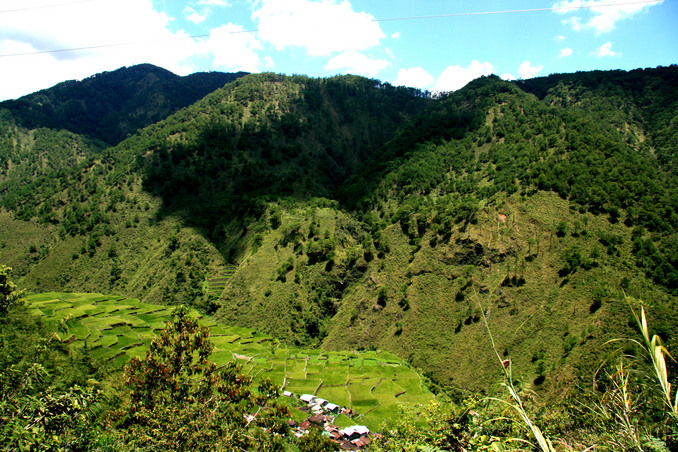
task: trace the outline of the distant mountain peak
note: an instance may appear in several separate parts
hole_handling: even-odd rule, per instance
[[[10,111],[16,122],[27,128],[45,127],[55,129],[63,129],[97,139],[113,145],[140,129],[161,120],[180,109],[193,103],[227,83],[247,74],[243,72],[233,73],[198,73],[182,77],[160,67],[149,64],[139,64],[93,75],[80,81],[66,81],[49,88],[22,97],[16,100],[1,102],[0,107]]]

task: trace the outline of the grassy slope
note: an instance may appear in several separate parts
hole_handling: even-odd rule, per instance
[[[366,273],[365,282],[346,298],[323,345],[335,349],[375,346],[391,350],[429,372],[440,382],[461,389],[483,390],[500,375],[478,307],[484,309],[500,353],[514,361],[515,374],[529,387],[539,374],[550,375],[545,384],[552,390],[567,389],[573,376],[591,372],[603,359],[604,344],[609,339],[628,335],[625,324],[630,315],[623,300],[619,284],[624,276],[630,280],[629,293],[651,304],[672,303],[671,298],[656,290],[635,266],[630,255],[630,228],[610,225],[605,218],[591,217],[586,235],[558,237],[554,234],[554,224],[564,219],[571,225],[583,215],[569,211],[567,202],[552,194],[543,193],[522,202],[510,198],[502,206],[485,208],[477,225],[452,236],[449,243],[432,248],[428,245],[431,235],[424,236],[421,249],[413,255],[391,253],[377,266]],[[562,266],[562,252],[576,245],[586,254],[596,247],[600,250],[599,266],[589,270],[579,269],[565,278],[557,272]],[[619,259],[608,256],[597,238],[600,231],[611,231],[626,238]],[[407,241],[397,225],[387,228],[392,248],[408,249]],[[526,281],[519,287],[501,285],[506,276],[517,274]],[[377,304],[378,290],[386,286],[389,296],[384,309]],[[591,312],[594,292],[603,299],[602,308]],[[466,240],[483,247],[480,255],[470,254]],[[405,310],[398,304],[404,295],[409,299],[410,308]],[[506,224],[497,220],[497,212],[507,215]],[[527,243],[527,237],[536,237],[539,245]],[[479,265],[468,266],[476,259]],[[400,334],[396,322],[403,326]]]
[[[157,221],[158,201],[141,192],[139,186],[131,185],[128,194],[130,201],[109,212],[109,224],[116,234],[98,236],[98,246],[88,247],[91,236],[59,236],[59,226],[42,224],[36,221],[19,221],[7,212],[0,212],[0,258],[13,267],[18,283],[32,290],[63,290],[94,291],[107,289],[137,297],[146,302],[187,303],[195,300],[181,299],[195,293],[199,299],[203,294],[202,287],[209,275],[218,272],[225,264],[223,257],[201,234],[191,228],[183,228],[178,220],[170,218]],[[189,281],[191,286],[197,286],[193,293],[181,286],[189,284],[176,279],[178,274],[197,275],[197,281]],[[170,242],[173,236],[177,242]]]
[[[515,374],[524,385],[548,393],[565,393],[580,375],[590,374],[603,361],[608,339],[633,335],[626,325],[630,317],[619,286],[623,278],[630,280],[627,293],[655,306],[670,306],[673,299],[655,288],[635,265],[630,251],[630,229],[622,224],[612,224],[604,217],[587,216],[569,208],[568,202],[551,193],[539,193],[525,201],[513,196],[498,206],[485,206],[477,223],[463,232],[455,231],[446,243],[429,244],[434,235],[429,232],[421,239],[421,249],[412,246],[398,224],[383,230],[392,251],[367,263],[361,258],[352,268],[364,267],[353,281],[347,276],[346,249],[362,248],[355,239],[338,248],[329,271],[327,261],[310,264],[304,249],[312,239],[305,239],[297,252],[292,244],[280,248],[281,232],[293,223],[306,233],[311,225],[309,210],[299,209],[284,216],[280,227],[265,234],[261,246],[244,259],[223,293],[218,317],[227,322],[251,326],[292,342],[310,340],[299,328],[314,311],[312,300],[317,294],[313,274],[323,274],[327,279],[344,278],[347,287],[333,301],[338,314],[324,320],[320,336],[323,347],[334,350],[379,348],[389,350],[404,358],[444,385],[463,390],[484,390],[501,376],[484,326],[480,320],[479,304],[484,308],[500,352],[514,361]],[[598,249],[597,263],[588,269],[579,268],[566,277],[559,274],[565,252],[576,247],[585,256]],[[346,214],[326,208],[312,216],[333,236],[337,235],[336,222]],[[609,256],[599,238],[601,233],[621,236],[620,257]],[[277,269],[291,257],[295,263],[283,282],[277,278]],[[555,225],[565,219],[570,233],[558,238]],[[503,282],[508,277],[524,278],[525,282],[515,287]],[[586,225],[586,230],[572,236],[575,222]],[[379,304],[379,291],[386,288],[385,307]],[[402,298],[409,299],[409,308],[402,307]],[[595,298],[601,300],[601,308],[593,307]],[[498,214],[506,215],[506,222],[498,221]],[[541,375],[546,380],[534,382]]]

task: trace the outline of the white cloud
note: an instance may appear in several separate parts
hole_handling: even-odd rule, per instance
[[[188,20],[196,24],[204,22],[211,13],[213,7],[222,7],[229,6],[229,3],[225,0],[199,0],[196,5],[202,8],[198,8],[203,12],[199,13],[196,9],[188,5],[184,8],[183,13],[184,17]]]
[[[564,41],[566,39],[565,36],[559,35],[555,37],[556,40],[560,42]]]
[[[392,40],[393,39],[397,39],[400,38],[401,35],[400,32],[396,32],[391,35]]]
[[[560,50],[560,58],[569,56],[573,54],[573,50],[570,48],[564,48]]]
[[[488,62],[481,63],[475,59],[467,68],[456,65],[447,67],[440,75],[435,85],[434,90],[440,92],[454,91],[460,89],[471,81],[479,77],[492,74],[494,67]]]
[[[574,31],[580,31],[584,29],[585,27],[581,24],[582,19],[578,16],[574,16],[567,19],[562,20],[562,23],[567,26],[571,27]]]
[[[154,10],[151,0],[119,0],[115,2],[80,2],[72,4],[65,3],[59,7],[0,14],[0,55],[88,47],[88,50],[9,57],[3,57],[0,75],[0,99],[13,98],[48,87],[65,80],[82,78],[104,71],[141,63],[152,63],[180,74],[190,73],[191,69],[184,61],[198,51],[199,46],[183,32],[172,33],[168,28],[171,19],[165,14]],[[4,10],[26,8],[25,0],[10,0],[2,3]],[[49,5],[55,2],[42,2]]]
[[[600,57],[617,56],[621,56],[621,53],[617,52],[611,50],[612,44],[612,42],[607,42],[597,49],[590,54]]]
[[[242,26],[229,23],[220,27],[211,30],[209,38],[206,44],[206,50],[213,54],[213,62],[215,66],[224,68],[231,71],[237,71],[258,72],[260,63],[259,57],[256,51],[261,49],[262,45],[256,38],[253,33],[246,32]]]
[[[188,20],[196,24],[203,22],[207,17],[209,10],[205,10],[202,15],[195,10],[189,6],[186,6],[183,12],[184,17]]]
[[[222,7],[229,6],[229,2],[225,0],[199,0],[198,4],[200,5],[211,6],[215,6]]]
[[[419,88],[424,88],[429,86],[435,82],[434,77],[421,67],[414,67],[407,69],[400,69],[396,78],[393,84],[397,86],[403,86]]]
[[[329,71],[336,71],[340,73],[362,75],[369,77],[374,77],[382,70],[391,65],[388,61],[381,59],[374,59],[354,50],[349,50],[338,55],[330,59],[323,69]]]
[[[520,78],[525,79],[533,78],[543,69],[543,65],[536,66],[532,66],[530,62],[526,59],[519,67],[518,71]]]
[[[377,45],[385,36],[378,24],[370,14],[353,11],[351,5],[348,1],[323,0],[319,1],[303,0],[261,0],[252,16],[258,22],[259,36],[262,41],[269,42],[279,50],[289,47],[303,47],[312,56],[328,56],[336,52],[362,51]]]
[[[507,81],[511,81],[516,80],[516,78],[513,74],[509,73],[505,73],[500,75],[500,78]]]
[[[554,8],[562,8],[556,11],[562,14],[570,13],[575,10],[578,11],[587,10],[594,14],[585,24],[580,17],[572,17],[562,22],[570,26],[576,31],[580,31],[584,29],[591,29],[595,30],[597,35],[612,31],[618,21],[631,18],[638,13],[655,5],[662,4],[664,0],[658,0],[657,2],[647,3],[640,2],[636,0],[617,1],[611,4],[608,0],[562,0],[554,4]]]

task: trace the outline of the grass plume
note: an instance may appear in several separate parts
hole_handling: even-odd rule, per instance
[[[672,399],[672,390],[669,378],[665,355],[675,361],[668,351],[662,343],[661,339],[657,334],[650,336],[648,324],[644,307],[641,304],[640,317],[636,312],[631,305],[629,298],[625,297],[643,336],[643,342],[633,341],[640,345],[649,355],[667,407],[673,416],[678,416],[678,390]]]
[[[505,404],[516,412],[525,425],[530,429],[541,451],[546,452],[555,452],[552,442],[546,438],[539,427],[531,420],[515,387],[512,376],[512,365],[510,359],[506,361],[502,359],[497,349],[483,308],[476,292],[476,297],[483,321],[494,352],[504,375],[504,381],[501,385],[506,388],[513,402],[492,398]]]

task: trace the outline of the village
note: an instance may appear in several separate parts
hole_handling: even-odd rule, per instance
[[[307,434],[309,430],[313,425],[323,429],[325,436],[338,444],[341,450],[358,451],[367,446],[372,438],[376,437],[380,434],[371,433],[366,426],[358,425],[349,426],[342,429],[333,424],[335,417],[341,414],[351,418],[355,413],[351,410],[310,394],[303,394],[297,397],[296,395],[288,391],[283,391],[280,395],[299,400],[303,406],[298,409],[310,413],[309,417],[297,425],[296,421],[290,421],[290,426],[297,437]]]

